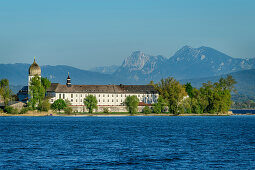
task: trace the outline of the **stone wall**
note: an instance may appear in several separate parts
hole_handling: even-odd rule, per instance
[[[93,111],[96,112],[104,112],[104,109],[108,109],[109,112],[128,112],[126,108],[126,106],[98,106],[98,109]],[[88,111],[85,106],[71,106],[74,112],[88,112]],[[145,106],[138,106],[138,112],[142,112],[142,111]]]

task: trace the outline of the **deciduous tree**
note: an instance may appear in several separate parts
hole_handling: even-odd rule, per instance
[[[62,99],[58,99],[55,101],[54,102],[51,106],[52,109],[54,110],[58,110],[59,112],[65,108],[66,106],[66,104],[64,100]]]
[[[92,113],[94,109],[97,109],[97,102],[98,104],[96,97],[92,95],[88,95],[84,100],[84,104],[89,111],[89,113]]]
[[[124,102],[124,103],[126,106],[129,113],[132,114],[137,113],[139,101],[139,100],[136,95],[135,97],[134,95],[132,96],[127,96]]]

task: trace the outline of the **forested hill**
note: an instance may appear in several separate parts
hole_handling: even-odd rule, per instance
[[[248,96],[255,97],[255,69],[250,69],[252,70],[247,70],[231,73],[230,73],[237,82],[236,86],[235,84],[236,89],[239,94]],[[204,83],[210,81],[215,82],[219,80],[221,76],[222,77],[226,77],[226,73],[225,75],[209,77],[204,78],[190,79],[181,80],[181,83],[191,82],[192,86],[198,87],[201,87],[203,82]]]
[[[52,82],[65,84],[68,72],[69,72],[72,80],[73,85],[74,84],[108,84],[117,83],[113,77],[113,76],[105,74],[89,71],[83,70],[68,66],[63,65],[51,66],[47,65],[45,66],[41,66],[42,74],[43,77],[47,77]],[[5,78],[9,79],[10,85],[16,86],[19,85],[25,86],[23,85],[27,85],[28,79],[28,71],[30,64],[24,64],[19,63],[15,64],[0,64],[0,79]]]

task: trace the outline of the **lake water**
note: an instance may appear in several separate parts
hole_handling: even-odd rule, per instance
[[[217,168],[236,169],[255,169],[255,116],[211,116],[175,117],[133,117],[128,117],[0,117],[0,169],[27,169],[50,168],[54,169],[65,168],[72,169],[76,168],[113,169],[166,169],[170,168],[185,169],[213,169]]]
[[[231,109],[233,110],[229,110],[231,111],[235,114],[255,114],[255,110],[253,109]]]

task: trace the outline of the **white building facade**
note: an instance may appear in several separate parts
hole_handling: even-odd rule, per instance
[[[92,95],[96,97],[99,106],[123,106],[125,100],[127,96],[136,96],[139,100],[139,105],[150,105],[156,103],[159,96],[158,92],[154,88],[152,85],[96,85],[72,85],[69,87],[66,85],[56,84],[52,84],[50,88],[47,90],[47,94],[50,98],[50,103],[54,103],[53,102],[58,99],[69,100],[72,106],[84,106],[84,100],[88,95]]]
[[[71,106],[84,108],[84,99],[89,95],[93,95],[96,97],[99,107],[109,106],[119,108],[115,106],[124,107],[124,102],[127,96],[136,96],[139,100],[139,105],[141,106],[150,105],[156,103],[159,96],[159,94],[152,85],[121,85],[123,84],[117,85],[71,85],[71,79],[68,72],[66,84],[64,85],[57,83],[52,83],[50,88],[47,89],[46,96],[49,98],[50,104],[59,99],[68,100],[71,104]],[[28,86],[28,92],[31,79],[35,76],[41,77],[41,69],[34,59],[33,64],[29,67]],[[81,110],[83,109],[78,109]],[[117,110],[119,109],[114,109]]]

